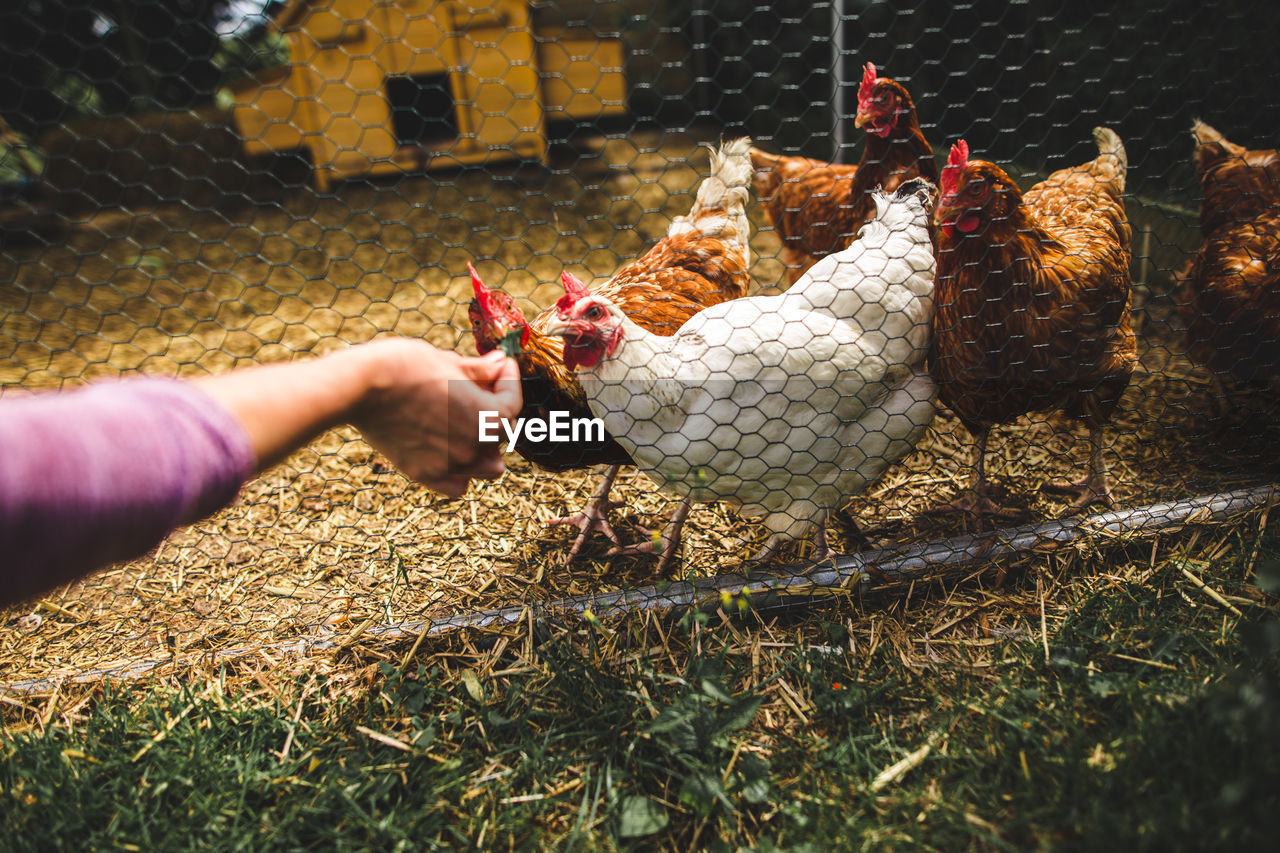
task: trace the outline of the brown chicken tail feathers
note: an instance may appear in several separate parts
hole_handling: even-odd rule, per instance
[[[1220,132],[1200,119],[1196,119],[1193,123],[1192,132],[1194,140],[1197,145],[1205,145],[1213,143],[1222,143],[1226,140]]]
[[[1122,191],[1124,187],[1125,176],[1128,166],[1128,159],[1126,150],[1119,136],[1110,128],[1098,127],[1093,129],[1093,136],[1100,153],[1100,159],[1107,157],[1114,157],[1118,164],[1118,175],[1117,180]]]
[[[748,154],[755,169],[762,171],[769,171],[775,168],[781,158],[779,155],[773,154],[755,147],[750,147]]]

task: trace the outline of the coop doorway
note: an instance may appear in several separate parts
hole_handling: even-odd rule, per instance
[[[457,111],[448,73],[411,76],[393,76],[386,79],[386,94],[391,108],[393,131],[398,146],[407,147],[440,148],[456,140],[460,134]]]

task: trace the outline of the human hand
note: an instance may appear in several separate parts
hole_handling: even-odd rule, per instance
[[[493,479],[505,470],[499,445],[479,443],[479,413],[484,410],[499,412],[499,416],[514,419],[522,404],[517,363],[497,350],[477,359],[438,349],[420,340],[402,338],[373,342],[348,351],[362,360],[367,389],[347,420],[401,472],[448,496],[456,498],[465,492],[471,478]]]

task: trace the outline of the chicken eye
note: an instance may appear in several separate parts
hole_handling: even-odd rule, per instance
[[[594,305],[588,308],[584,315],[589,320],[597,320],[601,318],[603,313],[601,308],[597,305]]]

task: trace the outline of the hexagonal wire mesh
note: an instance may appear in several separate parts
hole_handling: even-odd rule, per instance
[[[1275,367],[1276,157],[1254,151],[1274,142],[1276,56],[1249,49],[1253,13],[1243,5],[1005,3],[792,2],[309,0],[144,4],[126,21],[115,3],[14,3],[2,18],[0,380],[3,391],[70,389],[88,380],[134,373],[189,376],[322,353],[380,336],[407,335],[471,353],[507,331],[486,294],[472,313],[468,262],[534,324],[520,361],[525,376],[563,366],[562,339],[578,372],[544,402],[602,418],[619,443],[587,460],[582,447],[523,445],[501,482],[476,484],[462,501],[446,501],[392,472],[351,428],[337,428],[245,485],[234,505],[167,538],[154,553],[3,614],[0,664],[9,682],[75,672],[144,672],[149,661],[309,644],[519,618],[526,605],[567,600],[581,608],[661,606],[760,581],[732,573],[758,547],[786,563],[810,553],[790,540],[828,531],[848,558],[780,575],[782,585],[842,584],[869,566],[918,570],[1087,532],[1075,502],[1109,493],[1120,510],[1101,524],[1111,532],[1264,501],[1276,473],[1266,383]],[[653,555],[610,557],[607,537],[591,530],[570,564],[576,530],[547,524],[588,504],[606,509],[623,544],[654,547],[679,494],[697,498],[665,575],[696,580],[655,589]],[[581,464],[612,455],[637,461],[603,483]],[[983,532],[1023,525],[997,542]]]

